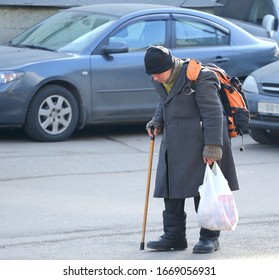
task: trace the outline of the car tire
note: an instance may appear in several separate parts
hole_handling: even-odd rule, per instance
[[[271,132],[264,129],[255,128],[251,128],[250,135],[255,141],[261,144],[278,144],[279,142],[279,133]]]
[[[40,90],[33,98],[28,109],[26,120],[24,127],[26,134],[31,138],[38,141],[48,142],[63,141],[67,139],[73,132],[77,126],[78,118],[78,107],[76,99],[71,92],[62,86],[54,85],[48,85]]]

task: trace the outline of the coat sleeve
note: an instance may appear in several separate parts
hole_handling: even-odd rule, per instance
[[[152,119],[152,121],[154,121],[161,124],[162,128],[164,125],[163,113],[163,109],[162,104],[160,99],[160,103],[159,103]]]
[[[215,73],[211,70],[203,69],[200,74],[196,82],[195,98],[200,112],[201,118],[204,134],[204,140],[206,146],[210,144],[215,145],[223,145],[223,111],[220,99],[218,95],[218,91],[220,87],[219,81]]]

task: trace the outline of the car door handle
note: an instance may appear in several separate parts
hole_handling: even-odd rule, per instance
[[[231,60],[229,58],[217,57],[214,59],[213,58],[213,62],[216,63],[221,63],[228,62]]]

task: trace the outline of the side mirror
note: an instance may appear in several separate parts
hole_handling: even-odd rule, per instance
[[[264,16],[263,20],[262,25],[265,29],[267,32],[270,38],[271,38],[275,29],[275,24],[276,20],[274,16],[269,14],[268,14]]]
[[[127,53],[128,51],[128,45],[126,43],[122,42],[111,42],[107,45],[104,45],[102,48],[103,53],[109,55],[107,54],[123,53]]]

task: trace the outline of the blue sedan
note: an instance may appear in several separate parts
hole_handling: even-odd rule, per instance
[[[90,124],[106,124],[136,123],[149,121],[158,103],[157,96],[144,69],[143,59],[146,48],[151,45],[162,45],[171,49],[174,55],[181,58],[195,58],[205,62],[214,63],[223,68],[232,76],[245,77],[258,68],[278,59],[278,51],[276,42],[260,40],[229,22],[213,15],[197,11],[167,6],[136,4],[103,4],[71,8],[58,13],[39,23],[13,39],[6,45],[0,47],[0,127],[23,127],[30,138],[39,141],[64,141],[76,130]]]

